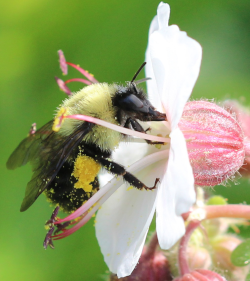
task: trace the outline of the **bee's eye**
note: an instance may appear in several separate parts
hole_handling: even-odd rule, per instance
[[[143,106],[143,103],[139,98],[132,94],[131,94],[127,96],[121,100],[121,102],[125,108],[126,107],[129,110],[130,109],[134,110],[140,108],[144,107]]]
[[[119,104],[122,109],[129,111],[138,111],[148,113],[149,111],[149,105],[139,99],[139,98],[132,94],[129,95],[119,100]]]

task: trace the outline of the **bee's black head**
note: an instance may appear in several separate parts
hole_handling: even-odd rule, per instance
[[[166,120],[166,115],[156,110],[155,109],[146,97],[142,89],[137,88],[135,82],[130,82],[127,87],[119,86],[117,91],[113,98],[113,104],[117,109],[117,115],[119,123],[122,124],[127,120],[123,120],[129,118],[137,119],[143,121],[162,121]]]
[[[155,109],[146,97],[142,89],[137,88],[135,84],[141,83],[138,81],[134,82],[139,73],[143,69],[147,62],[144,62],[140,67],[126,87],[119,86],[114,96],[112,101],[114,106],[117,108],[117,112],[116,116],[119,122],[122,126],[125,125],[128,119],[137,119],[141,121],[162,121],[166,120],[166,115],[155,110]],[[139,81],[145,81],[149,78],[146,78]]]

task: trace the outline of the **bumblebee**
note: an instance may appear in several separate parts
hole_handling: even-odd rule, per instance
[[[20,211],[25,211],[33,204],[40,194],[44,192],[49,201],[59,206],[66,212],[72,212],[78,208],[99,189],[98,174],[102,167],[112,174],[120,176],[131,185],[139,189],[149,189],[142,182],[130,173],[126,171],[124,167],[110,159],[112,151],[117,147],[120,141],[126,139],[125,135],[116,131],[89,122],[72,119],[66,119],[58,132],[52,130],[54,119],[36,131],[32,128],[28,137],[23,140],[7,160],[7,169],[13,169],[31,163],[33,174],[27,185]],[[133,82],[145,64],[145,62],[136,73],[131,81],[125,86],[116,84],[96,83],[85,87],[65,100],[57,110],[67,109],[68,115],[81,114],[91,116],[127,128],[146,133],[138,121],[162,121],[166,119],[166,115],[157,111],[148,100],[143,90],[137,87],[138,82]],[[154,143],[148,140],[149,145]]]

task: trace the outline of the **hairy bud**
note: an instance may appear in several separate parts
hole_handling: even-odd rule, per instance
[[[235,118],[227,111],[213,103],[205,101],[194,101],[186,104],[179,126],[183,133],[187,142],[187,146],[190,160],[193,170],[195,180],[195,184],[202,186],[214,186],[233,176],[239,169],[242,165],[245,157],[244,142],[244,135],[242,130]]]
[[[223,106],[224,104],[226,110],[232,114],[234,114],[237,120],[241,126],[243,130],[245,137],[244,141],[245,153],[245,160],[243,165],[239,172],[243,175],[242,176],[250,177],[250,112],[249,108],[244,107],[234,100],[228,100],[223,103]]]
[[[210,254],[207,249],[201,247],[195,246],[188,246],[187,251],[187,255],[188,263],[191,271],[192,270],[198,269],[200,268],[207,269],[211,266],[212,262],[211,259]]]

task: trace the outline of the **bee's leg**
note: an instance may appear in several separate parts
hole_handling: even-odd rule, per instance
[[[54,231],[54,227],[50,227],[49,230],[46,235],[44,240],[43,245],[44,249],[48,249],[47,248],[49,244],[50,248],[54,249],[54,245],[52,241],[52,236]]]
[[[115,175],[122,176],[124,180],[136,188],[142,190],[140,189],[152,190],[156,188],[159,181],[159,178],[156,178],[155,183],[153,187],[148,187],[132,174],[126,171],[126,170],[124,167],[117,163],[104,158],[97,158],[96,160],[108,171]]]
[[[128,118],[126,122],[124,127],[129,128],[129,125],[131,125],[131,126],[134,130],[139,132],[147,134],[145,133],[148,131],[150,131],[150,128],[149,128],[145,130],[143,128],[140,124],[140,123],[135,120],[136,119]],[[149,144],[153,144],[151,145],[160,144],[165,144],[162,142],[153,141],[149,140],[144,140]]]
[[[45,225],[49,227],[49,229],[45,237],[43,244],[44,248],[47,249],[48,245],[53,249],[54,249],[54,246],[52,240],[52,236],[55,228],[54,225],[55,221],[56,223],[58,213],[59,211],[59,206],[57,206],[54,210],[52,214],[50,219],[47,221]]]
[[[54,248],[53,242],[52,240],[52,236],[65,229],[70,223],[69,221],[64,223],[62,223],[55,225],[56,220],[57,222],[57,217],[59,210],[59,206],[57,206],[53,212],[50,219],[46,222],[45,226],[48,226],[49,228],[49,229],[46,235],[43,244],[43,246],[46,250],[49,245],[53,250]],[[55,227],[57,228],[55,231]]]

